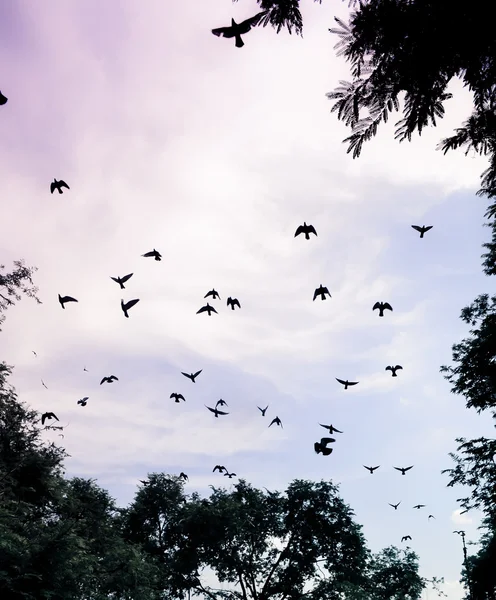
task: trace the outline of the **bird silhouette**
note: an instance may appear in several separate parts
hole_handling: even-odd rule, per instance
[[[327,456],[331,454],[333,450],[332,448],[328,448],[327,445],[330,443],[336,442],[334,438],[324,437],[325,438],[321,438],[320,442],[315,442],[314,445],[314,451],[318,454],[322,452],[323,456]]]
[[[387,372],[388,370],[392,372],[392,377],[397,377],[396,371],[398,370],[402,370],[403,368],[401,365],[391,366],[388,365],[385,369]]]
[[[265,409],[261,409],[263,408],[257,406],[257,407],[261,412],[263,417],[264,415],[265,417],[265,414],[269,406],[268,404],[267,407]]]
[[[453,531],[453,533],[460,534],[458,535],[465,536],[465,531],[461,530],[455,530],[457,531]]]
[[[72,297],[68,296],[64,296],[62,297],[59,293],[58,296],[58,300],[64,310],[65,308],[64,304],[68,302],[78,302],[78,300]]]
[[[383,317],[384,315],[384,310],[388,310],[393,311],[393,309],[389,303],[385,302],[376,302],[374,305],[372,310],[380,309],[379,310],[379,317]]]
[[[227,472],[227,469],[226,472],[225,471],[224,476],[226,476],[230,478],[230,479],[236,476],[236,473],[231,473]]]
[[[35,357],[37,357],[37,353],[34,351],[31,352],[33,353]]]
[[[125,287],[123,284],[129,280],[132,277],[133,273],[131,273],[121,277],[110,277],[113,281],[117,282],[120,286],[120,289],[125,289]]]
[[[236,305],[239,308],[241,308],[239,301],[237,298],[232,299],[234,298],[229,297],[227,300],[227,306],[231,306],[231,309],[234,310]]]
[[[262,17],[266,15],[268,11],[264,10],[238,24],[234,19],[231,19],[231,25],[226,27],[216,28],[211,30],[216,37],[235,38],[235,46],[238,48],[244,47],[244,43],[241,36],[249,32],[251,28],[258,25]]]
[[[42,378],[41,381],[41,382],[43,386],[47,389],[48,389],[46,385],[43,380]]]
[[[426,506],[426,505],[419,504],[412,507],[415,509],[419,509]]]
[[[405,468],[398,467],[394,467],[395,470],[401,471],[402,475],[403,475],[412,468],[413,468],[413,464],[412,466]]]
[[[381,465],[374,467],[370,467],[363,465],[368,471],[369,469],[370,474],[373,474],[375,470],[379,468],[380,466]]]
[[[64,188],[70,189],[70,188],[67,183],[63,180],[56,180],[55,177],[53,182],[51,182],[50,189],[52,195],[56,188],[61,195],[63,192],[62,188],[66,187]]]
[[[188,378],[194,383],[196,378],[202,371],[203,370],[200,370],[195,373],[187,374],[189,373],[181,372],[184,376]]]
[[[431,229],[432,229],[433,226],[424,226],[412,225],[411,227],[415,230],[419,232],[420,232],[420,238],[423,238],[425,233]]]
[[[228,472],[225,466],[220,465],[216,465],[213,470],[213,472],[218,471],[221,473],[224,471],[227,473]]]
[[[282,422],[277,415],[271,422],[269,425],[269,427],[274,423],[282,428]]]
[[[398,509],[398,507],[401,503],[401,501],[396,504],[394,504],[388,503],[388,504],[396,510]]]
[[[129,318],[128,311],[141,300],[135,299],[131,300],[126,303],[125,304],[122,298],[121,301],[121,308],[126,318]]]
[[[405,536],[404,535],[401,539],[401,542],[409,540],[412,540],[411,536],[409,535]]]
[[[345,390],[348,389],[349,386],[353,386],[359,383],[360,382],[351,382],[347,380],[343,380],[336,378],[337,381],[343,385]]]
[[[337,433],[343,433],[342,431],[338,430],[331,424],[332,425],[328,425],[318,424],[322,427],[328,430],[330,434]]]
[[[86,406],[87,402],[87,401],[89,398],[90,397],[85,397],[79,400],[78,400],[77,404],[80,404],[82,406]]]
[[[153,250],[142,255],[142,257],[155,257],[153,258],[157,261],[161,261],[162,257],[162,256],[157,250],[153,249]]]
[[[304,224],[297,227],[294,237],[296,237],[302,233],[305,235],[305,239],[309,240],[310,239],[310,235],[308,234],[313,233],[317,237],[317,233],[313,225],[307,225],[305,221]]]
[[[220,299],[220,296],[218,292],[214,289],[210,290],[212,291],[206,292],[208,293],[204,296],[205,300],[207,297],[211,297],[214,299]]]
[[[52,412],[45,412],[44,414],[43,412],[41,419],[42,424],[43,426],[46,419],[52,420],[50,419],[53,419],[59,421],[58,417]]]
[[[430,514],[429,513],[428,520],[432,518],[435,519],[434,515]]]
[[[190,478],[183,472],[182,471],[179,475],[179,478],[181,478],[185,481],[186,481]]]
[[[321,284],[318,288],[315,289],[313,297],[313,301],[315,301],[320,294],[322,301],[326,300],[326,293],[330,297],[332,297],[327,287],[325,287]]]
[[[222,399],[219,399],[216,404],[216,407],[220,405],[221,406],[228,406],[226,402]]]
[[[208,409],[208,410],[212,412],[217,419],[219,415],[228,415],[229,413],[221,411],[219,411],[216,407],[214,408],[209,407],[205,405]]]
[[[116,381],[118,381],[118,379],[116,376],[112,375],[107,377],[103,377],[100,383],[101,386],[104,382],[110,383],[113,383],[114,379]]]
[[[208,312],[208,315],[211,316],[212,312],[218,314],[215,308],[209,305],[208,301],[206,305],[206,306],[201,307],[197,312],[196,314],[199,314],[204,312]]]
[[[179,403],[181,399],[182,400],[185,401],[184,395],[176,393],[172,393],[170,396],[171,399],[174,398],[176,403]]]
[[[0,92],[0,106],[6,104],[8,100],[8,98]]]

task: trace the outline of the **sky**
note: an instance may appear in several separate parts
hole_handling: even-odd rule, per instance
[[[438,368],[451,362],[451,346],[469,333],[458,315],[478,294],[491,291],[479,259],[490,233],[483,225],[487,201],[475,196],[486,160],[456,151],[444,156],[435,146],[470,114],[471,94],[454,80],[444,120],[407,144],[394,141],[394,118],[365,146],[360,158],[353,161],[342,141],[350,132],[337,119],[325,94],[350,77],[348,64],[334,52],[333,17],[347,18],[347,1],[303,2],[304,38],[267,28],[252,29],[240,50],[232,40],[214,37],[210,30],[252,16],[259,9],[254,1],[207,0],[169,4],[160,0],[110,2],[55,0],[41,4],[20,0],[0,4],[0,43],[2,59],[0,90],[10,100],[0,108],[0,173],[3,203],[0,255],[8,270],[18,258],[38,268],[35,279],[43,305],[26,298],[9,310],[0,338],[1,358],[16,366],[11,380],[21,400],[40,412],[54,411],[66,427],[63,441],[54,431],[42,434],[67,448],[66,475],[94,478],[124,507],[132,501],[139,481],[151,472],[188,473],[187,491],[209,495],[209,485],[231,485],[211,470],[218,462],[256,486],[282,490],[295,478],[334,481],[353,510],[372,551],[400,543],[402,535],[412,535],[410,547],[420,555],[420,575],[444,577],[449,600],[460,599],[461,540],[452,530],[464,528],[468,540],[477,541],[480,513],[461,514],[457,501],[465,490],[445,487],[456,437],[494,436],[490,418],[465,409],[464,399],[453,395]],[[319,422],[340,428],[331,456],[315,455],[312,444],[326,434]],[[212,287],[220,293],[215,315],[196,314]],[[294,238],[295,229],[305,221],[315,226],[318,236]],[[223,398],[230,414],[216,419],[206,408]],[[371,309],[376,301],[388,301],[395,309],[381,318]],[[55,178],[68,182],[70,190],[50,195],[50,182]],[[141,299],[125,320],[119,304],[121,300]],[[330,288],[331,299],[311,301],[320,283]],[[123,291],[109,278],[134,273]],[[422,240],[410,225],[434,225]],[[61,311],[58,293],[79,299]],[[232,311],[225,305],[228,296],[239,298],[241,309]],[[161,263],[141,255],[155,248],[163,255]],[[384,368],[391,363],[404,366],[395,379]],[[180,374],[203,369],[195,384]],[[345,391],[335,377],[360,382]],[[173,392],[183,393],[187,402],[177,404],[168,397]],[[112,374],[120,381],[100,386],[101,377]],[[415,466],[404,478],[393,466]],[[278,415],[284,428],[267,425]],[[362,465],[381,466],[372,476]],[[90,397],[85,408],[76,403],[84,396]],[[264,418],[256,408],[270,405]],[[397,512],[387,504],[402,501]]]

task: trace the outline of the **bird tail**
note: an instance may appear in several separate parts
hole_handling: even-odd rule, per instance
[[[125,288],[122,282],[118,282],[120,283],[120,289],[125,289]]]
[[[124,311],[124,316],[127,318],[129,318],[128,312],[126,311]]]
[[[244,43],[240,35],[238,34],[236,34],[235,39],[236,37],[236,41],[235,46],[239,48],[243,47],[244,45]]]

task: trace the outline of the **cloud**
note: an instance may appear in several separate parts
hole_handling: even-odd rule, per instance
[[[466,514],[460,514],[463,512],[462,509],[457,509],[452,512],[451,517],[452,522],[456,525],[468,525],[473,523],[473,519],[465,513]]]

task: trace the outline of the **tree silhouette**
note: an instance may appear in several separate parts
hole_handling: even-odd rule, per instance
[[[32,277],[37,268],[33,267],[25,267],[23,260],[14,262],[15,269],[11,272],[6,274],[1,272],[6,266],[0,264],[0,327],[5,319],[4,311],[10,306],[14,306],[15,302],[21,300],[21,292],[27,296],[35,299],[38,304],[42,304],[37,296],[38,288],[33,284]]]

